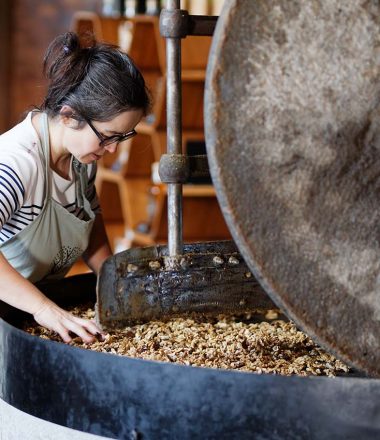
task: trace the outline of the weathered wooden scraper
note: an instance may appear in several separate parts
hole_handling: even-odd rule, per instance
[[[264,292],[248,268],[232,241],[188,244],[184,246],[182,255],[174,257],[169,256],[167,245],[132,249],[120,253],[108,259],[103,266],[98,281],[97,292],[98,296],[97,307],[98,322],[105,328],[122,327],[132,323],[194,313],[212,314],[248,311],[252,309],[274,307],[270,299]]]

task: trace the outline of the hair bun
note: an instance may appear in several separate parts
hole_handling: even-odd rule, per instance
[[[80,40],[77,34],[73,32],[66,32],[63,36],[63,49],[66,54],[74,52],[79,49],[80,49]]]

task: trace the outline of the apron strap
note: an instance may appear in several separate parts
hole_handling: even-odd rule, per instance
[[[88,175],[87,166],[81,163],[75,158],[73,160],[73,167],[76,178],[76,194],[78,206],[83,209],[90,219],[92,215],[91,205],[87,198],[86,191],[88,187]]]
[[[49,142],[48,121],[48,117],[46,113],[42,113],[41,118],[40,125],[42,137],[41,142],[42,140],[42,150],[45,161],[45,173],[46,195],[45,200],[51,197],[51,173],[49,172],[50,168],[50,153]]]
[[[88,184],[87,167],[79,162],[76,158],[73,158],[73,168],[75,176],[75,188],[78,207],[83,209],[88,217],[91,218],[91,205],[88,201],[85,194]],[[42,149],[45,161],[45,166],[46,200],[51,197],[52,189],[52,174],[50,171],[50,148],[48,126],[48,117],[46,113],[42,113],[41,121],[42,145]]]
[[[87,187],[84,174],[87,174],[86,171],[85,167],[75,158],[73,160],[73,169],[75,174],[76,182],[75,186],[76,192],[76,197],[78,205],[78,207],[83,208],[84,208],[84,201],[85,197],[84,196],[85,188]]]

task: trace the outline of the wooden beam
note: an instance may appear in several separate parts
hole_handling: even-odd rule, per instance
[[[9,92],[10,84],[9,86],[10,68],[9,58],[10,50],[10,21],[11,13],[10,15],[11,1],[9,0],[2,0],[0,3],[0,133],[2,133],[9,128]]]

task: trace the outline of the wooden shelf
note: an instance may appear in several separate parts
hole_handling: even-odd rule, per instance
[[[131,38],[128,53],[142,72],[152,94],[153,104],[152,113],[136,127],[138,135],[119,146],[117,153],[106,155],[99,164],[96,184],[105,219],[124,222],[124,248],[139,245],[150,245],[167,242],[167,189],[165,185],[152,183],[152,167],[166,151],[166,70],[165,39],[159,35],[159,17],[145,16],[138,16],[128,19],[122,18],[118,19],[89,16],[78,13],[73,21],[74,29],[86,27],[89,31],[92,22],[94,32],[97,38],[118,45],[119,27],[124,26],[123,31],[130,32]],[[208,54],[212,37],[188,37],[182,40],[182,147],[185,154],[191,142],[204,142],[203,111],[204,87]],[[205,185],[185,184],[183,188],[183,233],[184,241],[199,241],[229,239],[230,235],[220,211],[213,186]]]
[[[229,232],[222,215],[215,195],[215,191],[212,185],[189,185],[183,185],[183,204],[182,208],[183,218],[183,235],[187,242],[207,241],[212,240],[222,240],[230,237]],[[152,209],[153,215],[133,228],[126,231],[126,247],[137,246],[135,245],[144,246],[152,245],[156,243],[165,243],[167,240],[167,190],[166,185],[153,185],[150,189],[151,194],[149,200]],[[139,231],[142,224],[147,228],[146,232]]]

